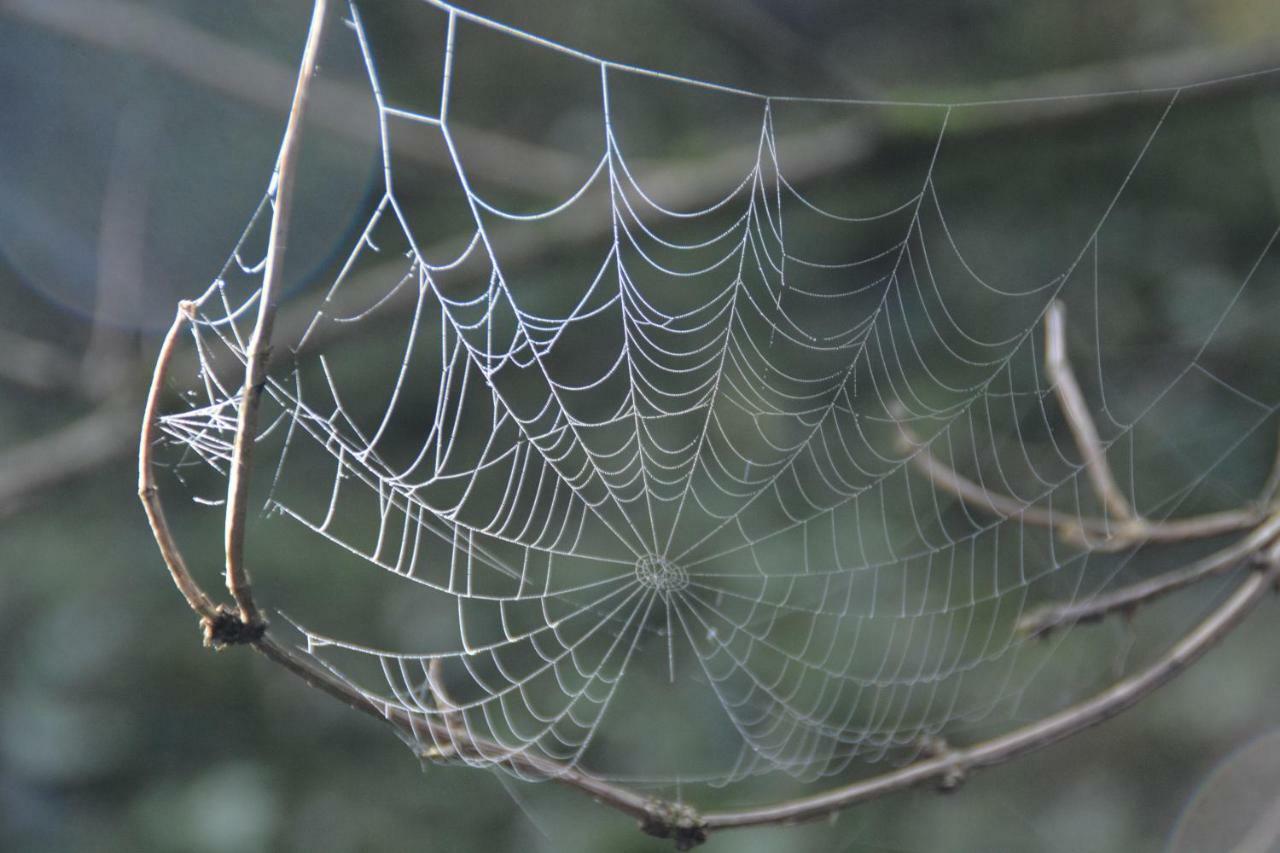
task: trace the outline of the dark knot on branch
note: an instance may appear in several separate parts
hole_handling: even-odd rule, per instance
[[[220,649],[229,646],[251,644],[261,639],[267,629],[267,623],[262,619],[246,622],[237,611],[224,605],[219,605],[214,614],[202,617],[200,621],[204,645],[216,649]]]
[[[691,807],[683,804],[653,799],[648,805],[645,816],[641,823],[641,828],[645,833],[658,838],[669,838],[673,840],[677,850],[683,851],[692,849],[707,840],[705,824],[701,816]]]

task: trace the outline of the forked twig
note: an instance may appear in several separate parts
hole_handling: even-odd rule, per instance
[[[1097,551],[1119,550],[1141,544],[1179,542],[1213,537],[1247,529],[1257,524],[1265,515],[1263,508],[1249,507],[1176,519],[1160,520],[1134,517],[1122,524],[1102,517],[1070,515],[1027,504],[1013,497],[993,491],[960,473],[934,455],[923,440],[893,411],[900,449],[910,455],[910,463],[941,490],[954,495],[966,503],[997,516],[1051,529],[1068,542]]]
[[[1252,558],[1270,540],[1280,534],[1280,515],[1273,515],[1257,526],[1249,535],[1230,545],[1182,568],[1167,571],[1157,576],[1114,591],[1076,602],[1053,604],[1031,611],[1018,621],[1017,630],[1027,636],[1041,636],[1058,627],[1097,620],[1113,612],[1129,613],[1142,604],[1214,576],[1226,573]]]
[[[990,514],[1052,529],[1063,539],[1091,550],[1118,550],[1143,544],[1184,542],[1211,538],[1253,528],[1253,532],[1234,544],[1186,566],[1084,601],[1052,604],[1030,612],[1018,622],[1018,631],[1031,636],[1044,635],[1056,627],[1097,620],[1112,612],[1131,613],[1138,605],[1232,569],[1251,556],[1280,530],[1276,515],[1267,515],[1280,483],[1280,446],[1260,500],[1253,506],[1179,519],[1153,520],[1136,515],[1116,483],[1092,418],[1075,379],[1065,348],[1065,307],[1055,299],[1045,313],[1045,345],[1046,365],[1054,392],[1068,422],[1094,491],[1109,513],[1122,519],[1119,523],[1107,517],[1068,515],[1025,504],[1011,496],[991,491],[938,459],[904,421],[905,409],[899,402],[889,406],[899,437],[900,450],[911,455],[911,463],[938,488]]]
[[[679,850],[698,845],[714,830],[770,824],[786,824],[823,816],[873,798],[929,782],[954,786],[974,769],[999,764],[1065,738],[1114,716],[1175,676],[1232,630],[1275,583],[1280,570],[1280,512],[1270,516],[1234,548],[1225,550],[1207,572],[1254,556],[1257,566],[1210,615],[1148,667],[1088,699],[1037,722],[974,745],[931,749],[911,765],[823,793],[771,806],[702,815],[684,803],[658,800],[546,757],[511,750],[472,734],[443,686],[439,664],[428,667],[428,685],[439,714],[413,714],[403,708],[374,700],[309,656],[281,644],[267,630],[253,601],[243,561],[244,520],[258,399],[265,376],[281,257],[284,250],[293,158],[297,148],[299,120],[327,3],[316,0],[293,108],[282,149],[269,255],[254,333],[246,352],[246,378],[237,429],[227,510],[227,580],[236,608],[216,603],[195,580],[169,528],[154,479],[153,452],[159,425],[159,405],[181,330],[195,319],[195,305],[184,301],[160,349],[145,409],[139,449],[139,493],[163,558],[178,589],[200,619],[209,645],[247,644],[324,693],[407,734],[451,745],[451,756],[503,766],[518,773],[557,781],[638,820],[645,833],[673,840]],[[1017,503],[1010,497],[992,495],[920,450],[917,457],[935,483],[974,503],[999,513]],[[1226,519],[1207,516],[1175,523],[1132,519],[1147,541],[1169,533],[1172,524],[1193,525],[1196,531],[1240,529],[1257,521],[1257,515]],[[1015,505],[1009,516],[1038,517]],[[1109,533],[1100,518],[1097,533]]]
[[[461,758],[489,758],[506,753],[497,763],[519,772],[558,781],[638,820],[646,833],[674,840],[678,849],[687,849],[705,840],[710,831],[770,824],[786,824],[819,817],[891,793],[929,783],[945,784],[977,769],[998,764],[1056,742],[1114,716],[1178,674],[1235,627],[1275,583],[1280,570],[1279,513],[1245,540],[1259,558],[1259,569],[1245,578],[1222,605],[1150,666],[1089,699],[1045,719],[979,744],[938,750],[911,765],[818,795],[771,806],[701,815],[686,804],[657,800],[546,758],[511,752],[479,739],[445,719],[420,719],[395,706],[377,703],[328,670],[277,641],[266,630],[243,641],[326,694],[405,733],[419,734],[424,725],[434,741],[451,743]],[[178,329],[191,317],[191,303],[184,303],[161,352],[147,408],[140,454],[140,492],[161,551],[180,590],[206,623],[228,612],[213,604],[193,580],[166,524],[151,472],[151,446],[156,426],[156,401],[163,386]],[[438,700],[450,701],[440,688],[438,669],[433,687]]]
[[[489,761],[521,773],[552,779],[580,790],[650,826],[654,826],[655,803],[650,797],[607,783],[581,771],[544,758],[518,753],[471,735],[452,711],[445,710],[440,719],[422,720],[401,709],[375,702],[327,669],[283,645],[268,633],[250,593],[239,550],[234,563],[228,560],[228,588],[237,601],[235,609],[215,602],[194,578],[168,524],[155,482],[153,449],[158,439],[159,406],[181,330],[195,319],[196,305],[184,300],[161,345],[146,402],[139,444],[139,495],[163,559],[177,588],[200,619],[207,646],[249,645],[316,688],[354,708],[382,720],[405,733],[417,735],[425,725],[436,742],[451,742],[459,757]],[[232,471],[240,473],[227,505],[228,555],[243,547],[243,525],[249,480],[248,449],[252,445],[253,415],[244,416],[251,399],[255,406],[263,382],[275,304],[267,290],[278,282],[279,261],[285,244],[291,167],[297,148],[299,120],[320,39],[327,0],[315,0],[298,86],[279,165],[275,215],[266,269],[257,324],[247,352],[245,395],[238,424]],[[437,701],[452,704],[437,682]]]
[[[195,316],[195,304],[185,301],[180,304],[175,320],[162,342],[145,408],[139,447],[139,495],[163,559],[177,588],[200,619],[207,646],[248,645],[321,691],[408,734],[417,735],[425,726],[433,738],[453,743],[459,757],[488,760],[522,773],[552,779],[580,790],[641,821],[649,821],[653,806],[653,799],[597,779],[581,771],[537,756],[515,753],[495,743],[473,737],[448,713],[441,714],[441,720],[418,718],[401,709],[372,700],[327,669],[274,639],[261,623],[245,623],[237,610],[215,602],[194,578],[168,524],[155,480],[153,448],[158,438],[159,406],[180,332]]]

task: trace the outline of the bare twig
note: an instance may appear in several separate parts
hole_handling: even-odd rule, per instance
[[[332,672],[277,641],[262,625],[245,621],[237,611],[214,602],[194,578],[168,524],[155,480],[153,448],[158,438],[159,404],[171,367],[180,331],[195,318],[195,304],[183,301],[161,347],[144,411],[138,458],[139,471],[138,492],[163,559],[178,590],[201,621],[207,645],[247,644],[321,691],[408,734],[417,735],[425,725],[437,742],[452,742],[459,756],[493,761],[524,774],[551,779],[580,790],[648,825],[656,807],[650,798],[593,777],[581,771],[535,756],[511,752],[504,747],[471,736],[463,727],[449,725],[448,713],[442,713],[440,719],[420,719],[401,709],[371,700]],[[439,684],[436,673],[438,696],[449,702]]]
[[[1089,699],[1038,722],[973,746],[929,750],[924,758],[906,767],[824,793],[772,806],[702,815],[687,805],[656,800],[545,758],[520,753],[510,754],[497,745],[480,740],[444,719],[421,719],[397,707],[375,702],[329,670],[281,644],[266,631],[242,640],[322,692],[407,734],[420,735],[424,726],[434,741],[452,743],[460,757],[490,759],[522,774],[541,776],[578,790],[608,806],[637,819],[646,833],[674,840],[680,850],[695,846],[716,830],[772,824],[786,824],[821,817],[864,801],[923,784],[958,784],[970,771],[998,764],[1056,742],[1118,714],[1181,672],[1235,627],[1275,583],[1280,564],[1276,534],[1280,521],[1277,513],[1244,541],[1260,556],[1259,569],[1246,577],[1224,603],[1152,665]],[[162,349],[148,402],[140,454],[140,493],[162,553],[179,588],[206,625],[227,612],[213,604],[193,581],[165,521],[151,473],[151,445],[154,439],[158,395],[164,383],[177,333],[191,315],[191,303],[184,303]],[[437,672],[433,690],[443,697]]]
[[[603,803],[641,821],[647,820],[654,807],[654,801],[648,797],[548,759],[524,753],[514,753],[504,747],[455,730],[451,737],[460,757],[492,761],[520,773],[555,781],[581,791]],[[355,709],[381,720],[406,734],[419,735],[424,726],[430,727],[435,739],[448,742],[451,736],[440,719],[423,719],[398,708],[373,701],[325,668],[278,641],[269,633],[264,634],[249,642],[256,650],[301,678],[312,686]]]
[[[1045,314],[1045,355],[1046,369],[1054,391],[1069,425],[1077,446],[1083,457],[1087,473],[1096,493],[1109,513],[1121,519],[1131,519],[1134,515],[1129,503],[1121,491],[1113,475],[1097,431],[1066,354],[1065,331],[1065,304],[1055,299],[1048,307]]]
[[[1153,578],[1077,602],[1054,604],[1032,611],[1018,621],[1018,632],[1028,636],[1041,636],[1058,627],[1097,620],[1112,612],[1128,613],[1144,603],[1233,569],[1250,559],[1270,540],[1280,534],[1280,516],[1272,515],[1247,536],[1229,546],[1179,569],[1167,571]]]
[[[192,577],[180,549],[173,537],[164,514],[153,472],[153,447],[156,441],[159,413],[159,402],[169,371],[170,363],[180,332],[194,316],[195,304],[185,301],[180,304],[174,321],[163,341],[157,360],[144,411],[138,456],[139,472],[138,490],[154,536],[175,584],[193,611],[201,617],[202,622],[216,617],[218,609]]]
[[[1071,515],[1027,504],[1010,496],[992,491],[959,473],[936,457],[919,437],[902,420],[896,420],[901,449],[910,455],[910,462],[938,488],[954,495],[966,503],[1003,518],[1015,518],[1029,524],[1049,528],[1068,541],[1095,550],[1117,550],[1145,543],[1168,543],[1210,538],[1246,529],[1258,523],[1265,513],[1261,509],[1249,507],[1177,519],[1162,520],[1137,518],[1118,524],[1106,518]]]
[[[260,615],[253,599],[248,571],[243,562],[244,542],[252,450],[256,437],[257,419],[262,387],[265,381],[287,240],[293,190],[296,178],[296,161],[301,135],[301,122],[315,68],[327,11],[327,0],[316,0],[300,67],[292,106],[284,135],[275,178],[274,208],[256,322],[245,355],[246,366],[229,475],[225,533],[226,565],[226,584],[239,609],[241,620],[248,625],[259,623]]]
[[[1246,576],[1226,600],[1151,665],[1086,700],[1036,722],[971,747],[952,748],[935,757],[924,759],[901,769],[825,793],[768,807],[732,812],[706,814],[702,821],[707,832],[728,828],[790,823],[823,817],[841,809],[897,791],[944,779],[953,774],[993,766],[1059,741],[1115,716],[1176,676],[1230,632],[1271,589],[1280,573],[1280,557],[1274,539],[1260,553],[1260,568]]]
[[[1261,498],[1254,506],[1180,519],[1152,520],[1134,515],[1112,475],[1094,425],[1065,354],[1064,307],[1055,300],[1046,311],[1046,364],[1057,396],[1065,414],[1095,490],[1107,510],[1123,519],[1118,524],[1109,518],[1070,515],[1028,505],[1008,495],[993,492],[939,460],[904,422],[905,408],[898,402],[889,407],[898,430],[900,449],[911,455],[911,463],[938,488],[954,495],[967,504],[997,515],[1052,529],[1062,538],[1093,550],[1116,550],[1141,544],[1181,542],[1206,539],[1253,527],[1253,532],[1241,540],[1187,566],[1083,601],[1052,604],[1031,612],[1018,622],[1018,631],[1036,637],[1061,626],[1097,620],[1113,612],[1130,613],[1141,604],[1237,567],[1280,532],[1280,522],[1276,515],[1266,516],[1280,477],[1280,448]]]

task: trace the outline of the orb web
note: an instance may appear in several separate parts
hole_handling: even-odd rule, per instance
[[[299,300],[279,333],[256,459],[272,485],[261,524],[304,539],[343,571],[382,570],[399,609],[390,629],[331,632],[297,617],[303,647],[382,707],[437,720],[487,746],[460,759],[484,767],[527,753],[604,776],[726,784],[773,771],[812,781],[913,754],[933,736],[988,719],[999,708],[1013,714],[1065,638],[1029,644],[1015,624],[1033,603],[1093,596],[1130,570],[1138,549],[1104,552],[1053,535],[1085,514],[1124,525],[1090,490],[1089,472],[1057,403],[1041,349],[1044,313],[1059,298],[1079,309],[1072,351],[1091,375],[1102,446],[1131,496],[1140,473],[1137,433],[1158,421],[1164,402],[1205,385],[1227,393],[1242,414],[1221,451],[1170,474],[1155,500],[1134,494],[1135,510],[1152,519],[1175,514],[1275,412],[1202,356],[1240,300],[1268,287],[1274,233],[1250,246],[1251,259],[1194,328],[1194,345],[1132,405],[1115,406],[1100,358],[1108,281],[1104,236],[1128,211],[1134,184],[1158,185],[1162,141],[1179,117],[1181,89],[1145,94],[1125,156],[1091,161],[1087,181],[1100,187],[1057,232],[982,244],[950,207],[973,207],[978,191],[946,181],[952,135],[998,103],[877,103],[768,96],[604,61],[435,1],[421,5],[439,29],[439,63],[422,90],[383,82],[384,55],[360,4],[349,6],[346,33],[363,57],[383,154],[380,190],[341,266],[314,301]],[[461,127],[472,104],[458,65],[506,42],[551,57],[584,96],[573,115],[594,149],[565,193],[538,207],[520,193],[486,192]],[[162,427],[183,458],[225,470],[239,403],[236,380],[261,281],[260,253],[273,201],[269,190],[227,266],[201,298],[191,330],[200,368]],[[927,154],[912,171],[836,207],[790,169],[808,118],[905,110],[929,127]],[[690,204],[685,182],[653,179],[625,153],[643,116],[629,96],[644,85],[699,104],[732,104],[737,158],[714,194]],[[454,232],[398,191],[398,146],[433,146],[446,166],[434,186]],[[982,512],[921,473],[932,462],[1012,501],[1013,512]],[[523,258],[556,240],[564,260],[553,276],[527,273]],[[999,276],[1001,257],[1033,254],[1040,278]],[[438,729],[422,726],[416,747],[447,751]],[[1025,177],[991,165],[1016,192]]]

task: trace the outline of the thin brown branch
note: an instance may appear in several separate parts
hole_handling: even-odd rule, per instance
[[[1263,545],[1280,534],[1280,515],[1272,515],[1247,536],[1229,546],[1179,569],[1171,570],[1154,577],[1111,592],[1098,595],[1076,602],[1054,604],[1031,611],[1018,621],[1018,632],[1028,636],[1041,636],[1058,627],[1098,620],[1111,613],[1131,613],[1140,605],[1213,576],[1226,573],[1252,558]]]
[[[936,458],[903,421],[905,409],[899,404],[890,407],[899,432],[901,449],[911,454],[911,462],[938,488],[954,495],[967,504],[999,516],[1054,529],[1063,538],[1094,550],[1114,550],[1139,544],[1180,542],[1214,537],[1258,525],[1249,536],[1191,564],[1137,583],[1080,601],[1052,604],[1032,611],[1019,621],[1018,630],[1026,636],[1040,636],[1062,626],[1098,620],[1114,612],[1130,613],[1144,603],[1235,568],[1280,532],[1280,517],[1263,518],[1280,482],[1280,448],[1260,501],[1255,506],[1181,519],[1155,521],[1135,516],[1114,479],[1092,419],[1065,354],[1065,308],[1055,300],[1045,314],[1045,345],[1046,367],[1097,496],[1109,512],[1122,520],[1118,523],[1110,518],[1066,515],[1026,504],[1010,496],[992,492]]]
[[[701,815],[689,806],[656,800],[544,758],[525,754],[507,754],[497,745],[476,738],[442,720],[422,719],[397,707],[375,702],[327,669],[264,633],[248,642],[260,652],[326,694],[405,733],[421,738],[424,726],[436,743],[448,739],[464,758],[494,760],[513,771],[554,780],[638,820],[646,833],[672,839],[681,850],[697,845],[712,831],[772,824],[787,824],[822,817],[865,801],[924,784],[957,785],[972,770],[994,766],[1059,741],[1115,716],[1179,674],[1233,629],[1276,582],[1280,567],[1276,533],[1280,528],[1280,515],[1271,518],[1246,540],[1261,557],[1260,569],[1250,574],[1216,610],[1150,666],[1089,699],[1035,723],[973,746],[930,749],[923,759],[907,767],[814,796],[766,807]],[[140,454],[140,489],[167,563],[178,568],[174,578],[191,579],[166,529],[149,473],[150,453]],[[148,407],[149,415],[166,369],[171,345],[163,349]],[[189,602],[198,613],[204,605],[188,596]],[[144,441],[154,420],[148,417]]]
[[[961,474],[935,456],[929,448],[900,418],[900,411],[894,411],[902,451],[910,455],[910,462],[939,489],[954,495],[965,503],[1002,518],[1017,519],[1026,523],[1051,529],[1067,541],[1095,550],[1115,550],[1147,543],[1169,543],[1210,538],[1246,529],[1258,523],[1265,513],[1260,509],[1251,507],[1168,520],[1133,518],[1120,523],[1101,517],[1078,516],[1029,505],[1013,497],[992,491]]]
[[[327,10],[327,0],[315,0],[292,106],[284,135],[276,173],[274,208],[256,322],[245,355],[246,366],[229,475],[225,533],[226,565],[226,584],[239,609],[241,621],[250,626],[261,621],[252,595],[250,579],[243,559],[245,527],[251,471],[252,450],[255,441],[261,392],[266,376],[291,213],[292,196],[296,178],[296,162],[300,145],[302,120],[321,42]]]
[[[139,470],[138,491],[161,554],[175,584],[193,611],[201,617],[202,621],[214,619],[218,612],[218,608],[192,577],[181,551],[173,537],[167,522],[154,478],[153,463],[153,448],[158,439],[159,403],[170,368],[170,364],[180,332],[194,316],[195,308],[193,302],[181,302],[176,316],[161,345],[145,407],[139,445],[138,464]]]
[[[1108,512],[1119,519],[1131,519],[1135,514],[1115,480],[1095,425],[1066,354],[1065,329],[1065,305],[1059,300],[1054,299],[1047,308],[1044,319],[1045,331],[1045,365],[1054,393],[1064,413],[1078,449],[1082,455],[1087,474],[1097,495]]]
[[[306,683],[351,707],[383,721],[405,733],[417,736],[425,726],[436,742],[451,741],[460,757],[490,760],[521,773],[550,779],[577,789],[649,826],[659,805],[647,797],[538,756],[511,752],[502,746],[473,737],[462,726],[451,726],[446,712],[437,719],[423,719],[399,708],[376,702],[315,661],[278,642],[264,627],[244,620],[238,613],[214,602],[194,578],[168,523],[155,479],[153,450],[158,440],[160,401],[170,372],[179,335],[195,315],[195,303],[184,301],[161,345],[145,407],[138,451],[138,493],[163,559],[178,590],[201,621],[207,644],[215,646],[230,644],[251,645],[263,655],[303,679]],[[446,697],[438,682],[438,670],[436,688]]]
[[[708,814],[703,817],[704,829],[709,832],[721,829],[791,823],[825,817],[837,811],[894,792],[941,781],[985,767],[995,766],[1062,740],[1117,715],[1175,677],[1231,632],[1275,584],[1280,573],[1280,555],[1274,540],[1259,554],[1262,561],[1259,569],[1248,574],[1223,603],[1151,665],[1090,698],[1050,716],[1006,734],[969,747],[947,749],[901,769],[817,795],[762,808]]]
[[[582,791],[600,802],[642,821],[648,820],[656,805],[651,798],[592,776],[549,759],[525,753],[513,753],[506,748],[460,731],[446,731],[444,720],[408,714],[404,709],[374,701],[315,661],[280,643],[269,632],[249,643],[265,656],[301,678],[308,684],[353,708],[389,724],[407,734],[420,737],[425,726],[435,739],[447,742],[451,736],[460,757],[492,761],[521,774],[551,780]]]

